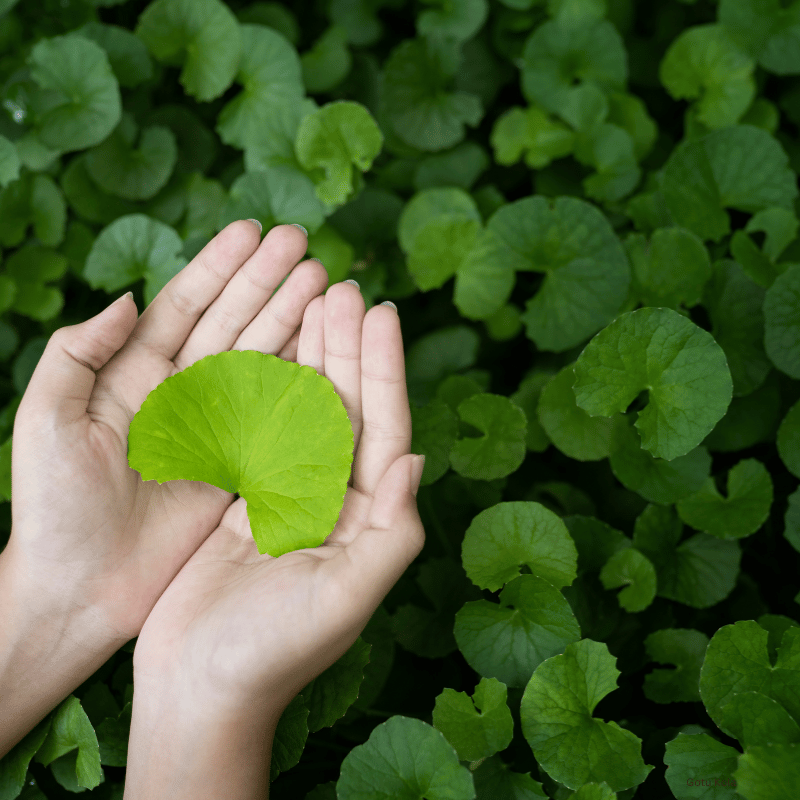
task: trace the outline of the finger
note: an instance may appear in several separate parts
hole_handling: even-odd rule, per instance
[[[417,507],[415,494],[418,487],[411,479],[412,456],[407,455],[398,459],[387,469],[376,486],[374,497],[367,519],[367,526],[346,546],[346,550],[331,558],[326,567],[332,574],[326,585],[338,595],[330,601],[340,603],[355,616],[363,614],[368,618],[424,547],[425,532]]]
[[[354,285],[342,282],[330,287],[325,295],[324,314],[324,375],[332,382],[344,405],[354,433],[354,452],[357,452],[362,423],[361,412],[361,350],[362,328],[365,312],[365,304],[360,292]]]
[[[280,352],[276,354],[278,358],[286,361],[293,362],[297,362],[297,355],[300,332],[299,326],[296,331]]]
[[[363,322],[361,361],[361,403],[363,418],[361,438],[356,453],[353,475],[353,488],[372,496],[379,482],[388,469],[400,456],[409,453],[412,433],[412,424],[406,384],[404,352],[399,315],[390,307],[379,305],[370,309]]]
[[[247,220],[238,220],[230,224],[214,237],[191,262],[169,281],[142,313],[131,336],[132,348],[142,348],[158,353],[168,360],[174,359],[197,323],[201,315],[222,291],[233,276],[257,248],[260,239],[257,226]]]
[[[305,309],[298,342],[296,363],[313,367],[319,374],[324,376],[325,347],[324,342],[324,314],[325,296],[322,295],[313,299]]]
[[[272,300],[273,293],[304,255],[308,244],[306,236],[292,225],[280,225],[271,229],[256,250],[233,275],[216,298],[206,309],[174,359],[177,369],[182,370],[205,356],[230,350],[242,332]],[[271,348],[269,352],[280,349],[296,328],[294,324],[289,331],[274,318],[271,325],[265,325],[266,315],[256,324],[261,333],[260,340]],[[319,285],[319,270],[309,266],[314,275],[313,286]],[[286,293],[283,297],[284,314],[286,312]],[[310,262],[324,271],[324,267],[316,262]],[[305,284],[306,271],[299,282]],[[261,349],[260,345],[254,345],[252,349]],[[255,344],[256,337],[250,337]]]

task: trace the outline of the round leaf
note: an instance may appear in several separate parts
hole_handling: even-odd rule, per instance
[[[629,547],[618,551],[611,556],[600,572],[599,577],[605,589],[613,589],[622,586],[626,587],[616,596],[621,607],[631,613],[640,612],[651,604],[656,595],[656,573],[652,563],[648,558],[635,548]]]
[[[800,264],[790,264],[782,274],[777,277],[766,293],[763,306],[764,320],[764,344],[767,355],[775,366],[790,377],[800,380]]]
[[[229,492],[237,492],[246,500],[248,517],[259,552],[277,556],[301,548],[319,546],[331,533],[341,510],[352,461],[353,433],[344,407],[331,382],[313,369],[254,351],[230,351],[205,357],[165,381],[149,394],[130,425],[128,461],[145,481],[155,479],[160,483],[176,479],[204,481]]]
[[[624,412],[642,391],[649,390],[649,401],[643,411],[639,412],[635,425],[641,435],[643,448],[656,457],[671,460],[684,455],[698,446],[725,413],[732,398],[732,380],[724,354],[711,335],[680,314],[669,309],[648,307],[620,315],[614,322],[594,337],[581,354],[575,365],[576,382],[574,388],[577,404],[592,416],[610,416],[616,412]]]
[[[462,547],[462,561],[467,577],[480,588],[496,591],[520,574],[519,567],[526,564],[532,573],[546,580],[559,589],[572,583],[576,576],[578,554],[574,543],[563,521],[553,512],[536,502],[517,501],[499,503],[481,512],[474,517],[464,536]]]

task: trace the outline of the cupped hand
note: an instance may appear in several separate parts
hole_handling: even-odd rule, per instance
[[[328,275],[323,266],[313,259],[297,264],[308,248],[305,234],[293,225],[272,227],[261,242],[259,227],[248,220],[232,222],[208,243],[198,255],[167,284],[137,319],[135,302],[125,297],[85,323],[61,328],[51,336],[29,382],[15,417],[12,445],[12,530],[7,552],[15,570],[39,592],[90,615],[98,635],[121,644],[137,635],[157,599],[189,558],[220,523],[235,495],[206,483],[183,480],[162,483],[145,481],[127,465],[127,440],[130,423],[149,393],[166,379],[208,355],[231,350],[255,350],[291,361],[296,358],[302,319],[308,303],[327,289]]]
[[[246,709],[262,700],[280,712],[302,688],[338,659],[353,644],[386,594],[423,548],[426,535],[415,503],[421,468],[409,451],[412,431],[399,318],[392,308],[377,305],[365,315],[364,301],[355,285],[337,284],[308,304],[300,333],[297,360],[331,380],[346,409],[354,431],[355,457],[341,512],[334,529],[321,546],[290,551],[277,558],[259,554],[248,521],[245,498],[239,498],[226,511],[218,527],[193,554],[157,602],[141,631],[134,654],[134,685],[148,696],[166,681],[171,686],[190,686],[198,702],[219,702],[229,709]]]

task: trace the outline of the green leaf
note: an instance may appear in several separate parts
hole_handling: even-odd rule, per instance
[[[418,35],[434,39],[438,37],[451,39],[457,42],[465,42],[471,39],[483,26],[488,16],[489,10],[487,0],[468,0],[455,4],[449,4],[441,0],[428,0],[428,4],[435,7],[418,14],[416,25]]]
[[[13,800],[18,797],[24,786],[29,765],[33,757],[43,744],[49,732],[52,722],[52,716],[48,715],[38,724],[0,759],[0,800]]]
[[[714,634],[708,646],[700,677],[700,693],[708,714],[717,725],[722,726],[723,717],[722,708],[741,692],[757,691],[776,701],[797,721],[800,717],[800,627],[791,627],[785,631],[774,667],[770,662],[767,646],[769,633],[753,620],[741,620],[735,623],[723,626]]]
[[[704,24],[687,28],[671,43],[660,65],[659,76],[662,83],[674,99],[698,99],[696,110],[697,118],[708,128],[714,129],[736,124],[751,104],[756,94],[756,83],[753,75],[755,62],[733,42],[724,26],[717,24]]]
[[[8,259],[5,266],[8,275],[15,280],[16,288],[12,309],[35,320],[43,321],[53,319],[62,311],[64,304],[64,296],[60,290],[44,284],[63,278],[67,271],[68,263],[66,256],[52,249],[31,243],[27,243],[12,254]]]
[[[492,480],[504,477],[516,471],[524,461],[527,452],[525,444],[526,420],[524,412],[505,396],[488,393],[480,393],[463,400],[457,410],[460,420],[473,426],[485,435],[475,438],[459,438],[450,451],[450,463],[454,471],[465,477],[481,480]]]
[[[111,67],[120,85],[131,89],[152,78],[154,73],[152,60],[142,40],[136,37],[134,33],[120,26],[91,21],[75,31],[80,35],[97,43],[104,49]]]
[[[533,575],[523,574],[508,582],[500,593],[499,604],[484,600],[466,603],[456,615],[454,634],[460,650],[469,665],[482,676],[496,678],[510,687],[523,687],[538,665],[555,654],[563,652],[565,646],[580,639],[580,629],[571,608],[562,594],[549,582]]]
[[[331,91],[343,81],[351,71],[353,61],[348,45],[347,31],[342,25],[332,24],[319,36],[310,49],[301,56],[302,78],[306,91],[312,94]]]
[[[743,459],[728,472],[728,498],[721,497],[713,478],[708,478],[702,489],[677,503],[677,510],[682,520],[697,530],[704,531],[722,539],[738,539],[755,533],[767,520],[773,498],[773,482],[765,466],[756,459]]]
[[[92,147],[105,139],[121,120],[121,99],[119,87],[104,50],[94,42],[75,33],[41,40],[32,49],[27,61],[31,69],[31,76],[42,90],[31,99],[34,111],[36,133],[44,144],[63,153]]]
[[[320,546],[332,531],[340,512],[352,463],[353,435],[344,405],[328,379],[318,375],[314,369],[250,350],[232,350],[203,358],[171,377],[150,393],[130,424],[128,462],[147,481],[191,480],[207,482],[229,492],[237,492],[246,500],[248,518],[259,552],[276,557],[296,549]]]
[[[542,428],[552,443],[563,453],[572,459],[580,461],[594,461],[609,457],[616,424],[614,420],[603,418],[592,418],[582,409],[577,406],[572,386],[575,381],[574,364],[568,364],[542,390],[537,410],[538,420]]]
[[[471,248],[482,225],[482,218],[473,198],[465,191],[457,188],[445,187],[424,190],[414,195],[404,207],[398,223],[398,242],[407,255],[409,272],[419,288],[423,291],[439,288],[456,273]]]
[[[343,205],[354,190],[353,176],[354,168],[364,172],[369,170],[382,148],[384,137],[374,118],[366,107],[356,102],[342,100],[328,103],[302,119],[295,141],[295,153],[300,164],[307,170],[319,169],[324,171],[325,178],[316,182],[316,195],[322,202],[332,206]]]
[[[5,187],[19,178],[22,163],[16,147],[14,143],[4,136],[0,135],[0,187]]]
[[[527,422],[526,439],[526,445],[529,450],[540,453],[547,449],[550,441],[539,421],[537,410],[540,397],[544,387],[557,372],[554,368],[544,368],[537,364],[524,376],[515,392],[509,395],[510,399],[525,412]]]
[[[622,586],[626,586],[617,596],[620,606],[629,612],[634,613],[642,611],[651,604],[656,594],[656,573],[652,562],[636,548],[630,547],[618,551],[612,555],[603,567],[599,576],[605,589],[613,589]]]
[[[697,447],[725,413],[732,397],[732,381],[724,354],[711,335],[680,314],[669,309],[648,307],[623,314],[591,340],[579,357],[575,366],[576,381],[574,388],[577,404],[592,416],[610,416],[616,412],[624,412],[642,391],[649,390],[648,405],[638,414],[635,426],[642,436],[642,447],[654,456],[671,461]]]
[[[680,543],[683,526],[673,508],[669,506],[649,505],[636,520],[633,541],[634,546],[648,556],[655,566],[657,575],[657,595],[697,608],[707,608],[719,602],[729,595],[735,585],[741,558],[741,549],[737,541],[725,541],[701,532]]]
[[[168,128],[160,126],[151,126],[140,131],[132,115],[126,112],[117,128],[103,143],[88,151],[86,161],[86,167],[91,179],[104,191],[131,201],[151,199],[167,184],[177,161],[177,144],[174,136]]]
[[[465,692],[459,692],[447,687],[436,698],[432,716],[433,726],[442,732],[458,753],[459,761],[474,761],[487,758],[507,748],[513,737],[514,722],[507,701],[507,686],[493,678],[481,678],[472,698]]]
[[[298,694],[284,710],[276,727],[271,756],[269,781],[274,781],[280,773],[288,770],[298,764],[302,756],[309,733],[307,722],[309,711],[304,701],[302,694]]]
[[[777,432],[776,443],[779,456],[787,469],[796,477],[800,477],[800,399],[790,407],[790,408],[781,422]]]
[[[474,800],[475,794],[472,773],[459,763],[457,754],[441,732],[420,720],[401,716],[393,716],[384,723],[375,727],[366,742],[351,749],[342,762],[336,789],[338,800],[418,800],[422,797],[432,800]]]
[[[794,549],[800,552],[800,487],[788,496],[788,504],[784,521],[785,525],[784,536]]]
[[[800,378],[800,264],[790,264],[783,274],[777,277],[766,293],[763,304],[764,322],[764,344],[766,353],[774,365],[784,373],[795,379]]]
[[[797,14],[797,4],[788,0],[720,0],[717,14],[719,22],[725,26],[730,36],[766,70],[781,75],[800,74],[800,53],[797,48],[800,37],[800,26]]]
[[[628,75],[626,52],[622,37],[610,20],[586,18],[576,21],[560,17],[544,22],[536,27],[525,42],[521,56],[521,86],[523,94],[530,103],[537,103],[550,112],[560,115],[565,107],[570,107],[575,95],[580,97],[583,85],[592,84],[606,93],[624,90]]]
[[[457,187],[469,190],[490,165],[491,161],[484,147],[473,141],[466,141],[445,152],[421,156],[414,178],[415,188],[420,191],[431,188]],[[475,196],[479,197],[480,189]]]
[[[618,795],[612,791],[608,784],[604,782],[600,783],[592,782],[583,785],[572,797],[576,800],[617,800]]]
[[[484,116],[484,109],[480,98],[468,92],[451,90],[452,74],[433,48],[420,38],[404,40],[392,50],[383,67],[383,90],[381,100],[385,105],[385,112],[396,136],[406,144],[423,151],[432,152],[444,150],[461,142],[465,136],[464,125],[476,127]]]
[[[103,229],[94,242],[87,258],[83,276],[92,288],[101,288],[110,294],[145,277],[145,302],[147,306],[158,293],[188,262],[180,254],[184,244],[174,229],[143,214],[131,214],[119,218]]]
[[[124,215],[138,213],[140,205],[103,192],[90,178],[86,165],[88,153],[82,153],[73,158],[60,176],[61,186],[72,211],[89,222],[107,225]]]
[[[591,516],[575,515],[563,517],[563,522],[567,526],[570,536],[575,543],[578,553],[578,573],[599,572],[611,556],[622,548],[631,546],[630,540],[622,533],[601,520]]]
[[[730,735],[738,739],[743,748],[750,750],[754,745],[775,744],[788,744],[800,742],[800,727],[781,705],[771,698],[757,691],[744,691],[733,695],[729,701],[719,709],[720,728]]]
[[[541,783],[531,778],[529,773],[519,773],[511,771],[498,754],[480,763],[480,768],[473,773],[477,800],[491,800],[496,797],[504,800],[538,800],[538,798],[548,798],[542,787]]]
[[[138,18],[135,33],[143,41],[154,58],[171,66],[183,65],[179,79],[187,94],[202,102],[208,102],[221,96],[232,84],[237,72],[242,51],[242,38],[238,21],[229,7],[221,0],[153,0]]]
[[[435,399],[422,408],[411,404],[412,433],[411,452],[426,455],[421,485],[429,485],[435,482],[449,470],[449,455],[458,433],[458,419],[445,402]]]
[[[465,571],[470,580],[480,588],[495,592],[520,575],[520,566],[526,565],[531,573],[547,581],[559,589],[572,583],[576,576],[577,552],[575,545],[563,521],[554,513],[537,502],[516,501],[499,503],[479,513],[472,521],[464,536],[462,547],[462,560]]]
[[[353,644],[340,658],[308,684],[301,692],[305,703],[309,710],[307,725],[309,732],[314,733],[325,727],[329,727],[345,715],[348,709],[357,699],[364,675],[364,668],[369,661],[372,647],[359,636]]]
[[[283,107],[299,108],[304,93],[300,59],[295,48],[279,33],[263,25],[241,25],[242,54],[235,80],[243,86],[243,90],[223,107],[218,116],[216,129],[223,142],[234,147],[245,149],[256,144],[264,129],[272,124],[272,118]]]
[[[643,690],[647,698],[658,703],[687,702],[696,702],[700,700],[699,687],[700,672],[709,640],[707,636],[696,629],[666,628],[650,633],[644,641],[645,648],[650,660],[663,664],[675,664],[675,669],[656,669],[645,675]]]
[[[541,169],[547,166],[553,161],[573,153],[575,135],[569,127],[560,122],[552,120],[549,114],[536,106],[530,106],[526,108],[513,107],[502,113],[495,121],[490,137],[495,160],[499,165],[508,166],[517,163],[524,154],[524,163],[532,169]]]
[[[677,736],[666,744],[664,762],[668,766],[664,777],[677,800],[695,800],[700,797],[710,800],[739,800],[740,796],[736,791],[736,782],[732,777],[737,765],[738,750],[721,743],[704,733],[690,734],[679,732]],[[715,779],[713,787],[709,782],[711,778]]]
[[[733,773],[736,783],[738,793],[750,800],[793,800],[800,777],[800,744],[776,744],[749,748],[748,751],[739,757],[737,770]]]
[[[510,297],[516,271],[544,272],[544,278],[538,292],[527,301],[522,319],[526,326],[526,335],[541,349],[562,352],[582,342],[614,319],[627,294],[630,278],[630,269],[622,246],[607,218],[592,204],[574,197],[558,197],[554,200],[536,195],[505,205],[493,214],[457,274],[453,301],[463,315],[474,320],[491,317]]]
[[[615,722],[604,722],[591,716],[599,701],[617,687],[616,658],[610,654],[606,644],[583,639],[567,646],[563,654],[555,656],[540,664],[527,684],[522,698],[520,712],[523,735],[530,745],[539,764],[551,778],[574,790],[590,781],[607,783],[614,792],[634,787],[643,782],[653,767],[644,763],[641,754],[641,739]]]
[[[708,283],[702,300],[712,322],[711,334],[725,353],[732,376],[734,397],[749,394],[761,386],[772,368],[763,346],[764,325],[763,304],[765,293],[761,287],[754,283],[737,262],[726,259],[714,263],[712,280]]]
[[[690,229],[703,239],[718,241],[730,232],[730,220],[725,208],[731,208],[750,213],[774,206],[791,209],[798,194],[796,175],[789,165],[789,159],[781,144],[765,130],[749,125],[734,125],[711,132],[698,139],[685,139],[673,150],[663,169],[662,189],[667,207],[676,224]],[[741,153],[748,153],[748,158],[742,158]]]
[[[632,272],[633,282],[631,291],[644,306],[660,306],[676,309],[681,305],[691,308],[700,302],[703,288],[711,277],[712,269],[708,252],[701,239],[689,230],[679,227],[660,227],[654,231],[648,244],[646,237],[641,234],[633,233],[628,236],[624,243],[633,268]]]
[[[594,167],[597,172],[585,178],[582,183],[586,195],[599,202],[612,202],[620,200],[632,192],[641,179],[641,171],[636,161],[632,136],[622,128],[606,122],[580,132],[576,139],[574,150],[575,158],[582,164]]]
[[[91,789],[99,785],[103,778],[103,771],[100,760],[99,744],[94,730],[77,697],[70,695],[55,711],[50,729],[44,742],[36,754],[36,761],[46,766],[61,756],[77,749],[76,775],[79,785]]]

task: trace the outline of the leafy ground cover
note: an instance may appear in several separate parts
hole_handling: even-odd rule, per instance
[[[9,501],[12,420],[51,332],[92,316],[129,287],[140,309],[225,225],[238,218],[303,225],[332,282],[355,277],[368,303],[395,300],[402,318],[416,452],[428,456],[418,498],[428,540],[419,558],[392,590],[352,649],[297,696],[280,721],[273,755],[271,797],[309,800],[683,799],[791,800],[800,786],[800,256],[797,174],[800,164],[800,3],[789,0],[431,0],[332,0],[315,4],[182,0],[0,0],[0,495]],[[122,797],[133,687],[131,641],[0,762],[0,798]],[[2,502],[0,534],[10,531],[10,503]]]

